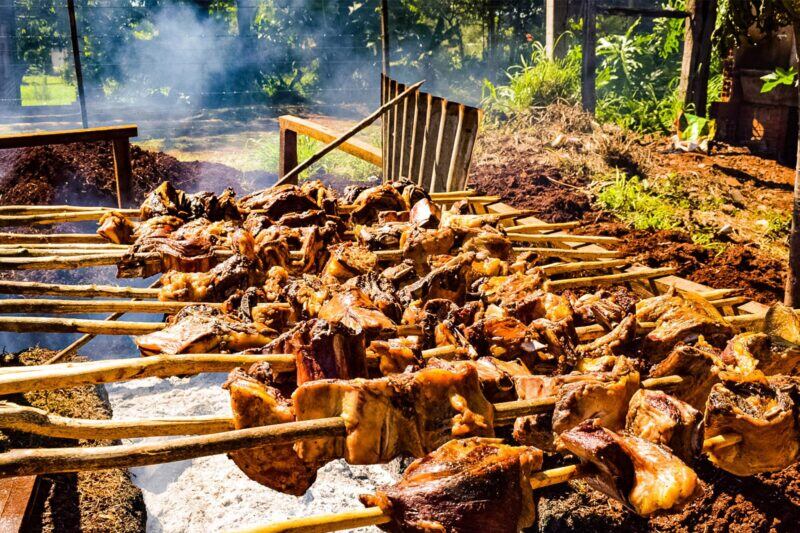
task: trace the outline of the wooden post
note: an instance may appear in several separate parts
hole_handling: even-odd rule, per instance
[[[717,0],[687,0],[687,9],[689,16],[686,22],[684,49],[679,90],[683,97],[684,105],[695,114],[702,116],[706,115],[708,84],[712,47],[712,34],[714,30],[717,16]]]
[[[547,58],[552,60],[564,57],[567,49],[567,42],[558,39],[566,31],[568,15],[569,0],[546,0],[545,39],[545,48]]]
[[[130,146],[128,138],[116,138],[112,140],[112,145],[115,174],[117,191],[118,207],[121,209],[132,205],[133,198],[132,189],[132,172],[130,154]]]
[[[74,0],[68,0],[67,5],[70,25],[71,41],[75,69],[78,94],[80,105],[82,122],[83,128],[88,128],[88,121],[83,78],[77,29]]]
[[[583,45],[582,54],[581,87],[582,105],[584,110],[590,113],[594,113],[596,108],[596,15],[596,0],[583,0]]]
[[[386,76],[390,76],[390,47],[389,24],[388,0],[381,0],[381,31],[382,53],[382,73]]]
[[[784,302],[788,306],[795,308],[800,308],[800,136],[798,140],[796,169],[793,198],[792,219],[792,223],[789,246],[789,261]],[[793,13],[795,37],[795,46],[797,51],[800,51],[800,18],[797,13]]]
[[[296,132],[282,127],[280,130],[279,162],[278,175],[279,179],[284,177],[290,171],[298,165],[297,141],[298,137]]]

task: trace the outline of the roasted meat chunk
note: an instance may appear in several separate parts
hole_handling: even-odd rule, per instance
[[[367,336],[368,340],[372,340],[387,332],[394,331],[396,324],[384,314],[378,308],[362,290],[355,287],[347,287],[334,292],[328,300],[319,308],[318,317],[327,321],[341,323],[356,331],[363,331]]]
[[[414,371],[424,366],[419,340],[415,338],[408,337],[392,338],[387,341],[378,340],[372,341],[368,347],[367,352],[368,357],[378,358],[380,374],[383,376],[405,372],[410,366]]]
[[[435,203],[426,198],[423,198],[416,202],[412,207],[409,214],[409,222],[418,227],[433,229],[439,227],[441,215],[441,211]]]
[[[374,270],[377,264],[377,257],[365,246],[354,242],[338,243],[330,247],[330,257],[323,270],[323,275],[331,276],[341,282],[344,282],[353,277],[368,273]]]
[[[379,310],[391,320],[397,322],[401,320],[403,311],[401,304],[396,295],[396,286],[391,280],[381,273],[373,271],[368,273],[351,278],[343,284],[344,289],[354,287],[359,289],[376,305]]]
[[[105,214],[99,219],[97,233],[99,235],[108,241],[115,244],[132,244],[134,241],[134,233],[137,226],[126,217],[117,212],[110,212]]]
[[[271,220],[278,220],[287,213],[298,213],[320,208],[315,200],[299,187],[295,185],[287,184],[258,191],[244,197],[240,200],[239,204],[243,209],[252,211],[257,210]]]
[[[396,532],[418,532],[445,531],[449,533],[486,532],[517,532],[534,525],[535,513],[530,476],[542,466],[542,453],[535,448],[507,446],[494,439],[473,438],[451,441],[409,466],[400,482],[370,495],[361,496],[361,502],[370,507],[378,506],[391,518],[391,522],[381,526],[384,530]]]
[[[461,236],[462,240],[462,250],[466,252],[472,251],[477,252],[483,252],[489,257],[505,260],[509,258],[512,250],[512,243],[508,237],[496,230],[491,230],[487,228],[482,230],[472,230]]]
[[[350,464],[374,464],[387,462],[401,454],[422,457],[450,439],[472,436],[493,436],[493,407],[482,394],[477,371],[469,366],[456,371],[428,368],[412,373],[395,374],[388,377],[369,380],[327,380],[308,382],[298,387],[293,396],[297,419],[306,420],[337,416],[344,418],[347,431],[346,438],[308,439],[297,443],[296,448],[302,459],[312,462],[344,457]]]
[[[519,376],[528,376],[530,372],[521,360],[506,361],[491,357],[481,357],[475,360],[455,360],[451,361],[434,358],[428,359],[427,368],[441,368],[447,370],[454,370],[464,366],[472,366],[477,370],[482,390],[487,399],[493,403],[511,401],[516,400],[515,378]]]
[[[418,299],[425,301],[433,299],[443,299],[450,300],[458,304],[463,303],[466,295],[466,285],[464,281],[471,264],[475,258],[475,253],[464,253],[450,259],[442,265],[435,268],[426,275],[415,282],[403,288],[400,294],[401,301],[410,302]]]
[[[251,479],[274,490],[297,496],[303,495],[316,479],[317,470],[322,464],[307,463],[301,460],[295,451],[293,443],[263,446],[232,452],[228,455],[244,473]],[[278,390],[257,377],[269,374],[269,369],[247,373],[240,369],[232,372],[224,387],[229,390],[235,429],[242,429],[291,422],[295,419],[291,403]]]
[[[730,326],[713,306],[701,298],[688,295],[682,297],[667,294],[637,303],[637,321],[656,321],[656,328],[646,335],[642,343],[642,352],[655,364],[668,355],[674,347],[680,343],[693,344],[702,336],[709,344],[722,347],[733,334]]]
[[[669,376],[681,376],[682,381],[669,387],[669,394],[687,403],[696,409],[701,411],[705,409],[705,404],[712,387],[719,382],[716,365],[717,355],[714,348],[704,343],[699,343],[694,346],[681,345],[673,349],[668,356],[650,369],[649,378],[659,378]]]
[[[453,247],[455,240],[455,235],[453,231],[449,229],[426,229],[417,227],[413,227],[401,234],[400,247],[403,257],[413,261],[417,269],[418,273],[422,274],[429,270],[428,260],[431,256],[448,254]]]
[[[465,334],[468,341],[476,350],[480,354],[484,354],[504,360],[520,359],[533,363],[536,359],[535,353],[547,347],[544,343],[539,342],[538,335],[533,334],[523,323],[512,317],[504,318],[489,318],[480,320],[466,329]]]
[[[272,340],[273,331],[262,324],[243,321],[219,309],[203,305],[188,306],[171,318],[165,328],[156,332],[136,337],[135,342],[143,355],[194,353],[219,353],[234,352],[263,346]]]
[[[800,432],[797,419],[798,399],[797,384],[784,378],[776,377],[757,381],[717,383],[712,389],[707,402],[705,416],[705,439],[721,435],[739,436],[741,440],[733,445],[721,447],[711,447],[707,452],[709,459],[720,468],[739,476],[745,476],[781,470],[796,461],[800,453]]]
[[[402,235],[408,228],[410,224],[403,222],[389,222],[375,226],[368,226],[358,225],[353,231],[357,242],[367,247],[371,250],[395,250],[399,248]]]
[[[392,185],[387,183],[361,191],[353,203],[353,208],[350,215],[353,223],[358,224],[370,225],[377,221],[379,212],[384,211],[407,211],[409,208],[401,193],[396,190]]]
[[[367,377],[367,367],[365,341],[363,331],[356,331],[341,323],[332,323],[319,319],[313,319],[299,324],[289,331],[283,334],[262,349],[263,353],[280,353],[296,355],[297,384],[323,379],[351,379],[359,377]]]
[[[690,465],[702,450],[703,436],[703,414],[686,403],[661,391],[641,389],[633,395],[629,406],[625,429],[627,433],[667,447],[678,457],[686,463]]]
[[[560,436],[564,447],[589,465],[585,466],[586,479],[589,485],[620,501],[640,515],[645,516],[661,510],[669,510],[686,504],[695,494],[697,487],[697,476],[688,466],[662,446],[637,437],[621,435],[602,427],[597,420],[588,420]]]
[[[221,302],[225,300],[237,291],[246,289],[260,284],[264,281],[262,271],[256,266],[255,262],[241,255],[234,255],[217,265],[207,272],[189,273],[171,271],[166,273],[162,277],[161,288],[159,292],[159,299],[163,301],[213,302]]]
[[[772,336],[766,333],[744,333],[734,336],[720,356],[721,361],[725,364],[725,371],[739,373],[745,376],[757,369],[766,375],[800,375],[800,346],[776,336]]]

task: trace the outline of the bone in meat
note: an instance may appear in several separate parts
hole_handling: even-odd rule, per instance
[[[627,433],[667,447],[678,457],[686,463],[691,464],[702,451],[703,437],[703,414],[686,403],[662,391],[641,389],[633,395],[629,406],[625,429]]]

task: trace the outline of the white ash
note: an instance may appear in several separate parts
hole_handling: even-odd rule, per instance
[[[357,495],[373,492],[377,487],[397,481],[400,473],[400,460],[387,465],[351,466],[342,461],[332,462],[319,470],[317,481],[305,495],[299,498],[274,491],[250,480],[224,454],[192,460],[131,469],[135,482],[143,491],[148,514],[148,532],[204,531],[236,528],[322,513],[332,513],[363,508]],[[207,415],[230,416],[228,392],[221,387],[226,377],[221,374],[204,374],[190,378],[147,379],[106,385],[116,419]]]

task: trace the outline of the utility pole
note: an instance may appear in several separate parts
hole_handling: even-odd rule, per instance
[[[69,16],[71,39],[76,78],[83,128],[88,128],[88,122],[84,86],[81,62],[80,56],[79,41],[77,29],[74,0],[68,0],[67,4]]]

